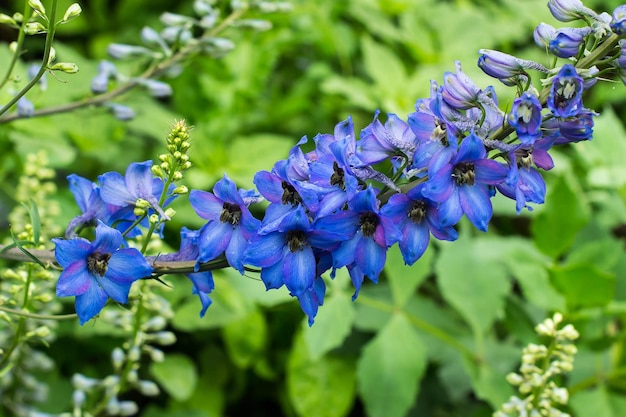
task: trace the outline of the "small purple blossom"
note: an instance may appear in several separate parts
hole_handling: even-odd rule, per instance
[[[623,4],[618,6],[613,10],[612,17],[610,24],[611,29],[618,35],[622,35],[626,33],[626,4]]]
[[[541,112],[542,108],[538,98],[530,92],[526,91],[519,97],[514,100],[508,119],[511,126],[515,128],[519,139],[522,144],[530,145],[542,136],[541,128],[542,118]]]
[[[440,158],[434,157],[429,166],[429,178],[422,191],[423,196],[440,203],[439,208],[440,224],[445,227],[455,225],[465,213],[470,221],[481,231],[486,231],[492,215],[491,195],[489,186],[498,184],[506,178],[508,170],[500,164],[487,158],[486,150],[480,139],[473,132],[464,139],[459,147],[458,152],[448,160],[448,155],[444,155]]]
[[[210,221],[202,228],[198,242],[199,250],[198,262],[207,262],[224,253],[229,264],[243,274],[244,270],[243,255],[248,241],[260,226],[261,222],[252,216],[234,182],[225,175],[215,185],[212,193],[196,190],[192,190],[189,197],[190,203],[199,216]]]
[[[498,79],[507,86],[513,86],[522,84],[528,82],[529,77],[526,69],[532,69],[547,73],[548,70],[540,64],[532,61],[520,59],[514,56],[498,51],[487,49],[480,49],[479,52],[481,55],[478,60],[478,65],[486,74]]]
[[[76,296],[75,306],[81,325],[99,313],[110,298],[119,303],[127,303],[131,285],[136,280],[150,276],[153,271],[152,267],[140,252],[133,248],[119,248],[124,244],[124,240],[120,232],[100,223],[96,228],[96,237],[94,241],[90,242],[82,238],[76,238],[68,240],[58,239],[52,239],[55,244],[55,256],[59,264],[64,268],[57,283],[56,295],[61,297],[68,296]]]
[[[548,107],[554,115],[563,118],[574,116],[580,112],[582,108],[582,102],[583,82],[582,78],[578,75],[574,66],[570,64],[565,64],[553,79],[551,88],[547,102]]]
[[[595,12],[584,6],[580,0],[548,0],[548,7],[553,16],[558,20],[563,22],[567,22],[582,19],[586,17],[594,17],[598,15]]]

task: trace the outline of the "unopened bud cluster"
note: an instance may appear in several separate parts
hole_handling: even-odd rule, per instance
[[[152,165],[152,170],[155,175],[166,181],[172,182],[181,180],[183,177],[183,172],[191,167],[191,163],[189,160],[188,151],[190,147],[189,132],[190,128],[186,124],[185,120],[179,120],[173,126],[167,138],[167,153],[159,155],[160,165]],[[186,194],[188,191],[185,186],[179,186],[174,191],[175,194]]]
[[[578,338],[579,334],[571,324],[558,328],[564,319],[560,313],[556,313],[553,317],[547,319],[535,327],[535,331],[541,336],[552,339],[546,346],[532,343],[525,347],[522,354],[522,362],[519,373],[510,373],[506,378],[508,383],[517,387],[520,396],[512,396],[498,411],[494,413],[494,417],[528,416],[533,417],[570,417],[567,413],[561,411],[558,407],[564,405],[568,402],[569,396],[567,389],[559,386],[552,379],[556,376],[572,371],[574,359],[577,348],[572,342]]]

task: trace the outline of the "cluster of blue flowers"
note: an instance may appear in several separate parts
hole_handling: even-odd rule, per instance
[[[220,259],[243,274],[247,270],[257,270],[267,289],[285,287],[297,298],[311,325],[327,289],[321,275],[346,266],[354,286],[356,298],[366,277],[376,283],[385,265],[387,250],[397,242],[406,264],[414,264],[428,247],[431,237],[452,241],[458,237],[454,227],[464,215],[479,230],[486,231],[492,216],[491,199],[497,192],[515,201],[517,211],[545,202],[546,186],[540,171],[554,167],[549,152],[554,146],[591,139],[595,113],[582,105],[582,93],[597,81],[599,74],[612,71],[624,79],[626,55],[626,5],[619,6],[612,15],[595,13],[576,0],[550,0],[548,4],[554,17],[561,21],[583,20],[587,27],[556,29],[542,22],[535,31],[535,42],[555,57],[570,59],[565,64],[551,68],[497,51],[483,50],[477,64],[487,74],[516,89],[518,93],[507,114],[499,108],[494,87],[480,88],[456,65],[456,71],[444,74],[442,86],[432,81],[430,98],[419,99],[406,121],[391,113],[383,124],[378,115],[357,135],[350,117],[336,125],[333,133],[314,136],[314,149],[305,153],[306,136],[293,147],[287,159],[277,162],[271,170],[258,172],[253,181],[259,191],[240,189],[225,175],[210,192],[192,189],[189,196],[192,207],[207,223],[198,231],[182,229],[180,252],[158,256],[160,261],[196,261],[196,271],[188,274],[202,303],[202,316],[212,300],[207,296],[213,289],[212,273],[202,266]],[[161,226],[169,217],[163,208],[179,193],[160,171],[150,161],[130,164],[125,176],[115,173],[102,174],[98,184],[71,174],[70,186],[83,213],[68,226],[67,240],[55,239],[57,260],[65,268],[58,283],[58,296],[76,295],[76,309],[82,324],[97,314],[108,298],[125,303],[131,282],[154,274],[151,264],[156,258],[147,258],[137,250],[127,248],[122,239],[139,235],[142,225]],[[77,228],[96,223],[96,238],[92,243],[74,234]],[[250,206],[264,200],[269,202],[262,220],[251,215]],[[544,87],[541,93],[532,86],[529,70],[542,72]],[[589,56],[602,47],[602,69]]]

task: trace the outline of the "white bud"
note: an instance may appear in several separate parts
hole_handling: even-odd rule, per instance
[[[125,356],[125,355],[122,349],[118,347],[117,347],[115,348],[114,348],[111,354],[112,363],[115,369],[120,369],[124,362]]]
[[[138,407],[136,403],[132,401],[123,401],[119,402],[119,415],[124,416],[130,416],[136,414],[138,411]]]
[[[13,26],[17,26],[17,24],[15,20],[11,17],[3,13],[0,13],[0,24],[7,24]]]
[[[78,373],[77,373],[72,376],[72,384],[75,389],[83,391],[88,391],[98,383],[98,380],[90,378]]]
[[[9,44],[9,51],[13,54],[15,54],[17,50],[17,42],[14,41]]]
[[[141,380],[143,381],[139,381],[138,388],[140,392],[144,395],[149,396],[154,396],[158,395],[160,391],[157,384],[151,381],[145,380]]]
[[[78,3],[74,3],[69,6],[64,15],[61,23],[65,23],[80,15],[82,11],[81,7]]]
[[[76,390],[75,392],[74,390],[72,397],[74,405],[75,406],[80,408],[85,401],[86,399],[86,395],[84,391],[80,390]]]
[[[141,354],[139,347],[135,346],[134,346],[129,350],[128,355],[128,360],[132,362],[136,362],[140,360]]]
[[[142,330],[148,332],[153,331],[157,331],[161,330],[167,326],[167,321],[161,316],[155,316],[148,321],[142,325]]]
[[[176,211],[175,210],[171,208],[167,208],[165,211],[165,215],[171,219],[176,213]]]

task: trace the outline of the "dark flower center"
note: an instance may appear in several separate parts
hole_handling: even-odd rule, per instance
[[[87,268],[90,273],[96,274],[103,278],[107,270],[108,266],[108,262],[111,256],[111,253],[104,253],[96,251],[87,257]]]
[[[474,165],[472,162],[463,162],[455,165],[453,171],[452,176],[454,179],[457,186],[466,185],[474,185],[475,178],[475,174]]]
[[[339,167],[337,162],[335,160],[333,163],[333,167],[334,173],[331,175],[330,180],[330,185],[333,186],[338,186],[342,191],[346,191],[345,184],[345,174],[344,170],[340,167]]]
[[[360,225],[363,235],[367,237],[371,236],[374,234],[379,223],[379,217],[375,213],[371,212],[366,212],[360,215]]]
[[[439,140],[444,146],[449,147],[449,142],[447,136],[447,129],[446,124],[442,122],[438,119],[435,119],[435,127],[431,134],[431,140]]]
[[[426,202],[422,201],[423,200],[414,201],[414,202],[408,212],[408,216],[411,221],[416,224],[420,223],[425,219],[426,215],[426,210],[427,206]]]
[[[297,205],[302,203],[302,200],[300,196],[293,186],[285,181],[282,181],[282,185],[283,193],[281,199],[282,203],[285,204]]]
[[[242,216],[242,212],[240,207],[236,204],[228,202],[224,202],[222,210],[220,216],[220,221],[223,223],[229,223],[234,226],[239,224]]]
[[[294,253],[303,249],[308,245],[308,241],[304,232],[300,230],[287,231],[286,236],[287,244],[291,252]]]
[[[561,80],[556,90],[556,93],[554,98],[555,106],[559,108],[567,106],[569,100],[570,100],[575,96],[576,92],[576,84],[568,81]]]
[[[528,150],[518,150],[517,152],[516,150],[517,162],[518,167],[522,167],[528,169],[533,165],[533,160],[532,153]]]

